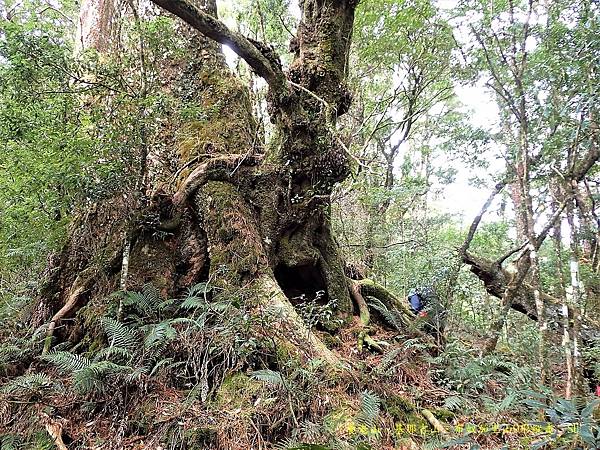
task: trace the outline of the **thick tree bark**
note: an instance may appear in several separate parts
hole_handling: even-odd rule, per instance
[[[171,132],[178,153],[177,170],[172,175],[157,168],[142,191],[154,193],[149,200],[141,194],[121,195],[82,211],[72,226],[68,242],[50,272],[51,276],[39,299],[51,313],[46,349],[50,348],[52,338],[77,342],[86,331],[80,324],[66,326],[82,306],[124,286],[133,291],[151,282],[166,296],[176,295],[194,284],[208,280],[222,288],[243,290],[244,300],[263,316],[270,316],[278,341],[302,357],[317,357],[334,367],[338,359],[304,324],[292,306],[296,296],[314,296],[335,306],[339,317],[347,318],[354,310],[337,245],[329,221],[330,195],[334,186],[349,174],[348,153],[334,131],[337,117],[347,111],[351,97],[345,85],[355,1],[335,0],[301,2],[302,17],[295,43],[295,57],[287,75],[282,70],[277,57],[268,46],[230,31],[217,18],[214,0],[201,1],[199,5],[181,1],[158,1],[154,2],[181,18],[202,34],[187,30],[191,59],[175,63],[165,82],[171,92],[183,91],[184,98],[198,103],[208,115],[207,119],[179,124],[186,137],[184,141]],[[230,45],[269,85],[269,110],[279,139],[267,149],[262,145],[246,88],[231,74],[215,41]],[[167,153],[168,138],[162,145]]]

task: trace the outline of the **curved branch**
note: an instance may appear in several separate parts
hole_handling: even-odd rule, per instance
[[[472,254],[468,251],[463,257],[463,262],[470,266],[470,270],[482,281],[487,292],[496,297],[502,299],[510,285],[516,275],[497,265],[496,261]],[[524,282],[515,287],[514,297],[510,303],[509,307],[527,316],[533,320],[537,320],[537,313],[534,296],[534,288],[529,284]],[[539,294],[544,302],[548,315],[551,319],[550,330],[555,337],[556,343],[561,341],[563,333],[562,309],[562,301],[543,292]],[[584,342],[589,342],[600,337],[600,323],[594,318],[582,315],[582,338]]]
[[[474,219],[470,227],[466,238],[461,247],[459,251],[461,255],[464,255],[468,249],[475,235],[477,229],[481,221],[483,216],[486,212],[494,199],[507,184],[507,179],[504,179],[496,184],[493,190],[481,209],[479,213]]]
[[[226,181],[230,179],[238,167],[243,163],[250,165],[256,164],[262,158],[259,156],[254,156],[246,154],[240,155],[229,155],[213,158],[195,168],[188,176],[178,189],[173,198],[173,204],[176,206],[183,204],[198,188],[208,181]]]
[[[152,2],[175,15],[184,21],[207,37],[215,41],[228,46],[239,56],[246,61],[257,74],[266,80],[270,87],[276,90],[286,90],[285,76],[282,70],[271,62],[260,50],[256,45],[240,33],[230,30],[227,26],[217,19],[182,0],[152,0]]]

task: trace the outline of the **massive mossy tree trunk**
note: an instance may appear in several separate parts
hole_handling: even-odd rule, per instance
[[[178,151],[176,170],[167,171],[164,167],[146,168],[143,186],[131,195],[120,195],[80,212],[72,226],[69,240],[51,271],[51,276],[41,296],[42,309],[51,311],[49,337],[78,341],[86,331],[77,321],[69,321],[83,305],[120,287],[135,289],[151,281],[166,295],[174,295],[199,282],[208,280],[224,289],[238,289],[259,314],[272,314],[279,341],[295,348],[298,353],[335,362],[337,357],[305,326],[294,309],[292,300],[303,295],[334,304],[338,317],[349,318],[354,309],[329,219],[330,195],[336,183],[348,176],[350,168],[348,152],[336,135],[336,119],[348,110],[351,96],[347,88],[348,58],[356,0],[301,0],[301,21],[291,47],[295,58],[286,73],[271,47],[228,30],[216,17],[215,0],[195,2],[153,0],[191,26],[181,31],[190,35],[189,56],[168,70],[167,89],[201,105],[205,117],[177,125],[186,133],[168,133],[159,152],[172,153],[172,141]],[[268,149],[262,141],[246,87],[229,71],[217,42],[228,45],[269,84],[268,107],[276,137]],[[148,160],[161,160],[160,154]]]

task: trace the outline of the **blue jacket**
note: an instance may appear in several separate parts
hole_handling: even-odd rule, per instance
[[[411,306],[411,307],[415,313],[417,313],[424,309],[424,305],[422,300],[419,294],[415,293],[409,296],[408,299]]]

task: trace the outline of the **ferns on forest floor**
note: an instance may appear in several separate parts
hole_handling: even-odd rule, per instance
[[[68,350],[68,343],[57,344],[53,351],[42,356],[41,360],[48,362],[70,378],[75,392],[83,396],[108,392],[117,382],[136,383],[153,376],[172,371],[172,380],[183,380],[191,386],[199,382],[206,386],[210,367],[212,377],[216,377],[235,365],[240,358],[251,353],[253,340],[241,336],[248,328],[244,315],[226,295],[209,297],[214,290],[206,283],[201,283],[189,289],[186,296],[181,299],[162,299],[158,290],[150,285],[145,285],[141,292],[117,292],[110,297],[119,299],[123,307],[123,319],[119,320],[115,317],[114,309],[96,320],[106,337],[106,345],[87,353],[81,354]],[[35,373],[13,379],[4,385],[2,392],[7,395],[15,395],[22,391],[42,391],[52,384],[49,376],[42,373]],[[32,352],[35,347],[36,334],[26,339],[14,339],[0,347],[0,367],[23,360],[23,354]],[[216,350],[219,341],[230,342],[225,351],[234,353],[219,354]],[[215,361],[209,365],[208,359]]]
[[[2,394],[9,395],[15,397],[38,395],[51,390],[54,390],[57,386],[56,382],[46,374],[40,373],[29,373],[12,379],[1,387],[0,392]]]
[[[356,422],[369,428],[375,427],[376,420],[380,413],[381,405],[381,398],[372,392],[368,391],[364,391],[361,395],[361,399],[360,410],[356,418]]]

